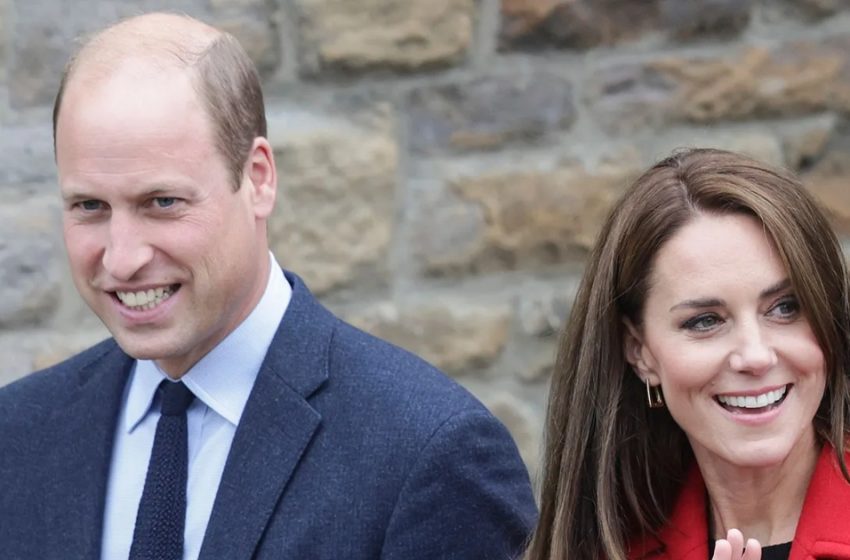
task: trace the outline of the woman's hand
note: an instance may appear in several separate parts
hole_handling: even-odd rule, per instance
[[[743,534],[737,529],[728,530],[727,539],[720,539],[716,541],[714,553],[712,560],[761,560],[761,545],[756,539],[747,539],[745,548]]]

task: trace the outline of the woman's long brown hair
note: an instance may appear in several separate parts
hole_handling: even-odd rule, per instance
[[[850,308],[845,263],[839,242],[815,201],[792,174],[730,152],[702,149],[678,152],[645,172],[628,190],[607,219],[590,256],[571,314],[562,335],[551,385],[547,417],[540,520],[525,556],[526,560],[625,560],[629,541],[657,533],[668,516],[693,455],[684,433],[665,409],[648,409],[644,386],[624,358],[624,318],[640,325],[654,259],[664,242],[699,213],[741,213],[757,217],[775,245],[811,327],[825,355],[827,387],[814,424],[819,438],[834,445],[844,476],[850,481],[843,459],[850,407],[848,391],[848,365],[850,361]]]

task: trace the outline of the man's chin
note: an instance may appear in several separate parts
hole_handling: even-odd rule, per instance
[[[164,360],[174,356],[179,353],[172,345],[149,340],[143,341],[136,336],[129,336],[125,333],[117,333],[113,331],[112,333],[118,345],[126,354],[135,359],[140,360]]]
[[[155,361],[158,367],[169,376],[175,379],[179,378],[184,373],[197,361],[198,357],[185,352],[171,341],[154,341],[150,340],[140,341],[136,337],[118,336],[113,335],[121,350],[136,360],[146,360]]]

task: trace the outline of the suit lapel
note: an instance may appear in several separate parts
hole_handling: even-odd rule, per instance
[[[43,431],[48,435],[44,448],[44,464],[50,479],[43,480],[46,486],[45,525],[53,529],[40,537],[48,541],[48,550],[60,551],[69,558],[94,558],[100,555],[105,496],[116,422],[124,388],[132,361],[110,341],[105,353],[80,370],[78,384],[67,405],[58,410],[51,419],[52,427]]]
[[[321,416],[307,400],[328,378],[329,348],[336,320],[310,294],[298,277],[286,274],[293,287],[292,298],[262,366],[237,429],[222,477],[200,554],[201,559],[226,558],[235,560],[252,557],[270,519],[282,497],[284,489],[291,478],[321,422]]]

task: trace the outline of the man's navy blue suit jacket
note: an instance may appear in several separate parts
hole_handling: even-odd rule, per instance
[[[294,294],[260,371],[237,430],[218,491],[201,552],[201,559],[294,559],[363,560],[509,559],[517,556],[537,517],[528,476],[507,430],[465,390],[415,356],[360,331],[336,318],[316,301],[298,277],[286,273]],[[0,557],[7,559],[99,559],[105,495],[113,439],[123,391],[133,361],[110,339],[56,366],[28,376],[0,390]]]

